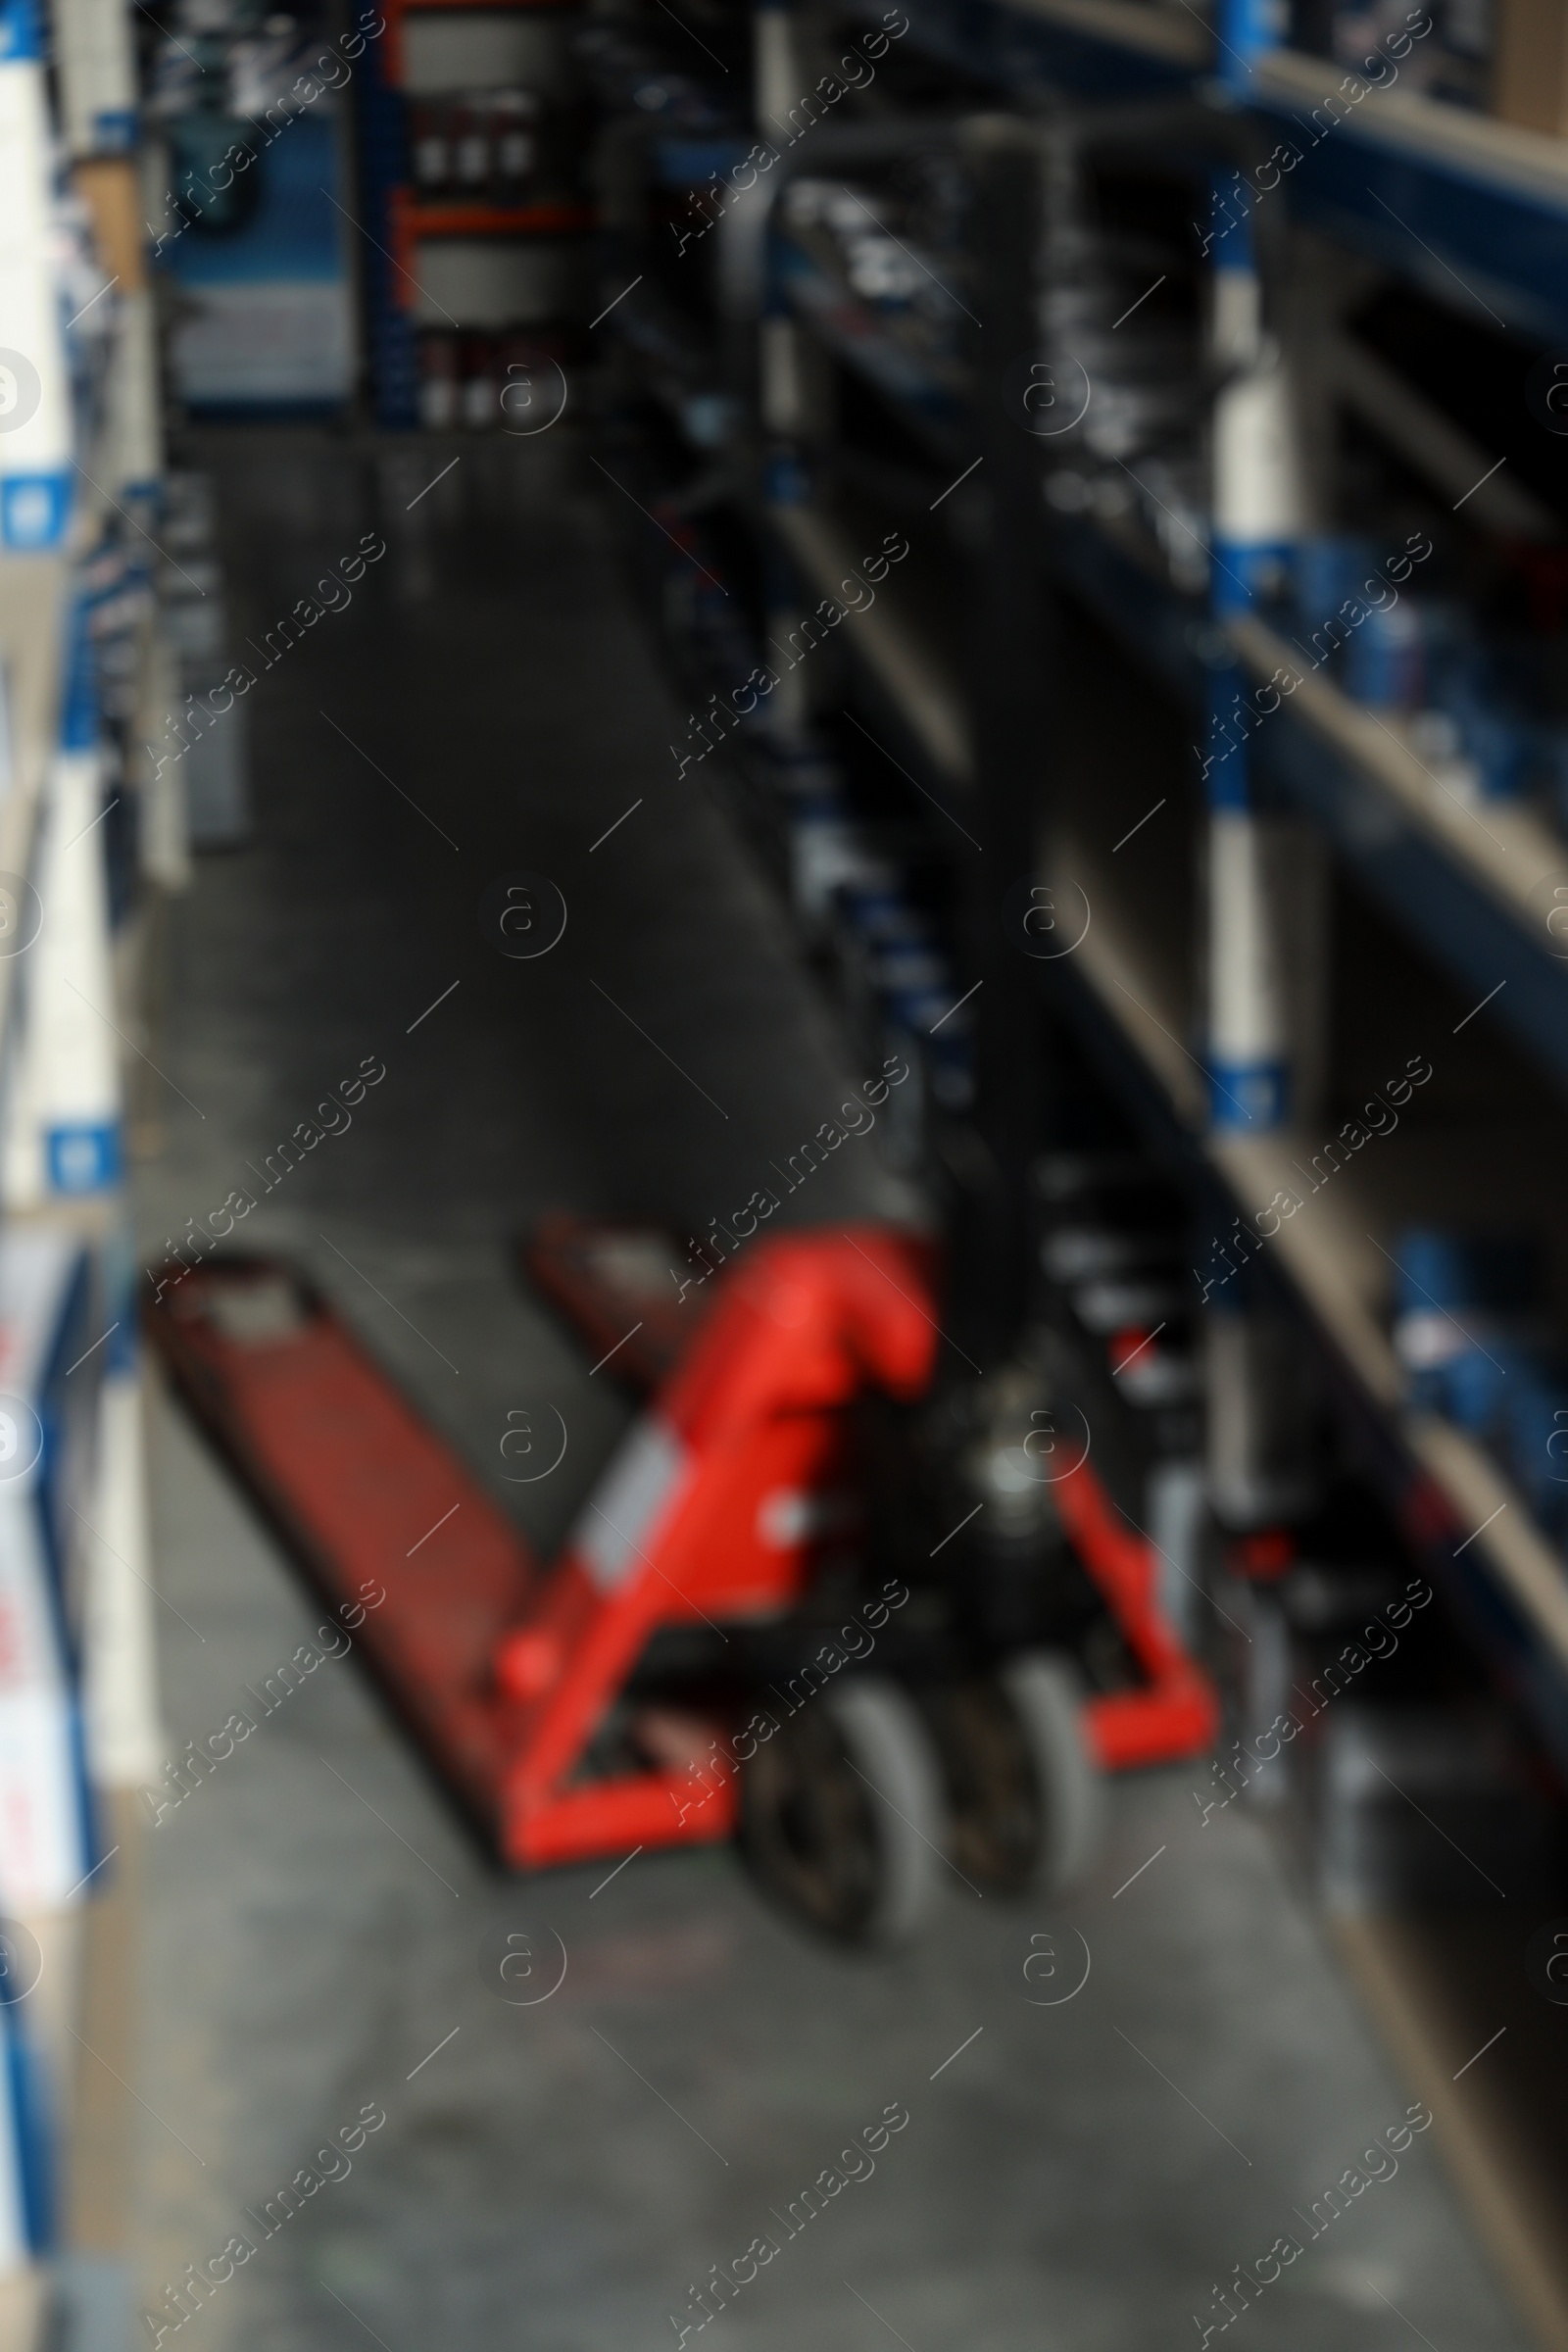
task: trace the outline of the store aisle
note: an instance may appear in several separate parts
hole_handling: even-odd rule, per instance
[[[1256,1825],[1236,1807],[1201,1826],[1187,1773],[1124,1783],[1094,1884],[1058,1916],[978,1901],[957,1878],[937,1934],[897,1960],[848,1960],[813,1946],[762,1908],[726,1852],[505,1884],[479,1866],[354,1668],[328,1661],[152,1835],[144,2071],[145,2302],[238,2232],[257,2249],[189,2326],[213,2352],[305,2352],[373,2336],[392,2352],[652,2352],[701,2322],[694,2289],[761,2237],[779,2247],[720,2323],[739,2344],[857,2352],[893,2332],[918,2352],[1128,2352],[1219,2320],[1213,2285],[1289,2236],[1303,2250],[1241,2326],[1258,2344],[1392,2352],[1415,2328],[1446,2351],[1509,2352],[1519,2343],[1421,2134],[1332,2223],[1302,2219],[1417,2096],[1384,2063]],[[512,1236],[549,1205],[723,1218],[834,1108],[845,1069],[780,923],[714,808],[672,775],[676,716],[617,577],[604,512],[568,440],[469,453],[446,479],[424,447],[376,454],[303,436],[230,437],[202,452],[220,473],[237,642],[266,634],[366,532],[386,542],[345,610],[322,618],[254,688],[257,845],[209,860],[171,927],[167,1018],[141,1109],[161,1148],[138,1181],[145,1252],[242,1187],[337,1079],[385,1063],[351,1124],[263,1196],[243,1238],[296,1251],[480,1472],[494,1478],[508,1409],[541,1397],[566,1418],[568,1456],[549,1480],[496,1491],[547,1549],[566,1524],[627,1411],[508,1274]],[[220,1727],[318,1622],[291,1574],[172,1406],[155,1406],[153,1462],[169,1752]],[[566,898],[565,936],[537,962],[504,959],[480,932],[481,894],[516,869],[550,876]],[[911,1208],[858,1144],[791,1206],[812,1217]],[[364,2109],[386,2119],[292,2221],[268,2216],[269,2201]],[[514,2011],[481,1981],[491,1937],[526,1931],[553,1995]],[[831,2167],[860,2173],[807,2223],[802,2193]],[[889,2109],[909,2120],[862,2162],[843,2152]]]
[[[570,1384],[577,1359],[504,1274],[510,1241],[551,1206],[662,1215],[701,1235],[731,1213],[835,1109],[846,1073],[772,906],[707,799],[672,782],[674,718],[643,634],[622,596],[596,499],[572,480],[568,443],[473,448],[449,474],[419,445],[376,458],[297,435],[210,444],[221,477],[233,652],[260,674],[240,708],[252,730],[259,825],[254,849],[203,859],[199,887],[172,923],[166,1038],[187,1101],[141,1073],[166,1148],[141,1194],[149,1249],[246,1185],[260,1201],[241,1238],[298,1250],[406,1378],[437,1375],[430,1406],[481,1464],[504,1431],[517,1377]],[[564,897],[561,944],[533,961],[501,956],[480,930],[485,890],[519,870],[547,877]],[[785,1210],[809,1217],[909,1209],[859,1143],[813,1175]],[[388,1074],[305,1165],[264,1194],[270,1153],[367,1059]],[[344,605],[279,657],[279,621],[363,544],[385,544]],[[577,1399],[571,1432],[584,1460],[603,1452],[619,1413],[603,1382]],[[524,1497],[550,1544],[569,1504],[561,1480]]]

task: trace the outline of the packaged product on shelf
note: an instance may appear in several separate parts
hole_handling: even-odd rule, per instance
[[[1476,769],[1482,798],[1502,801],[1523,798],[1532,782],[1534,746],[1531,730],[1521,716],[1504,705],[1471,692],[1455,695],[1447,704],[1458,722],[1467,755]]]
[[[1557,0],[1499,0],[1492,94],[1492,112],[1503,122],[1560,136],[1568,133],[1568,18]]]
[[[0,2108],[5,2124],[0,2130],[0,2275],[22,2270],[30,2258],[48,2250],[52,2236],[51,2152],[57,2127],[51,2106],[46,2076],[21,2002],[0,2004]]]
[[[536,93],[517,85],[452,95],[419,97],[411,101],[410,128],[415,185],[421,198],[462,197],[467,201],[514,205],[522,201],[539,180],[543,149],[541,133],[543,107]]]
[[[1468,1234],[1423,1227],[1400,1231],[1391,1250],[1396,1273],[1393,1342],[1409,1378],[1411,1402],[1419,1409],[1439,1412],[1477,1432],[1487,1428],[1505,1369],[1498,1359],[1538,1341],[1545,1284],[1544,1256],[1538,1241],[1526,1234]]]
[[[499,89],[492,94],[492,154],[495,195],[499,204],[518,203],[538,175],[540,167],[540,102],[535,94],[518,86]]]
[[[57,281],[68,316],[66,347],[73,393],[76,445],[84,451],[97,446],[107,419],[108,391],[119,329],[119,306],[115,297],[114,274],[103,267],[95,248],[91,212],[80,194],[69,194],[56,201],[54,248]]]
[[[1388,43],[1419,25],[1397,68],[1402,88],[1474,109],[1487,107],[1499,43],[1490,0],[1432,0],[1430,5],[1412,11],[1405,0],[1361,0],[1358,5],[1335,6],[1335,0],[1292,0],[1290,46],[1332,59],[1348,72],[1369,71],[1374,81],[1387,75],[1376,60],[1389,54]],[[1554,0],[1524,0],[1523,15],[1542,23],[1558,14]],[[1505,0],[1500,24],[1505,29],[1512,0]],[[1543,99],[1538,89],[1532,102],[1539,108]],[[1506,111],[1493,96],[1494,112]]]
[[[458,426],[487,430],[506,428],[522,433],[560,413],[562,377],[569,340],[561,330],[545,329],[503,332],[440,329],[426,331],[419,336],[419,423],[426,430],[443,430]]]
[[[1538,1238],[1525,1234],[1476,1235],[1419,1228],[1399,1234],[1394,1250],[1398,1274],[1393,1339],[1410,1379],[1410,1401],[1419,1409],[1442,1413],[1487,1445],[1522,1492],[1535,1517],[1560,1541],[1568,1534],[1568,1358],[1549,1331],[1546,1259]]]
[[[443,330],[422,335],[419,341],[419,422],[425,430],[448,429],[458,421],[458,345],[456,336]]]
[[[0,1350],[6,1393],[0,1396],[0,1912],[11,1915],[56,1911],[83,1897],[83,1882],[98,1859],[84,1775],[77,1667],[82,1596],[77,1585],[77,1504],[86,1501],[97,1389],[67,1390],[67,1369],[85,1341],[90,1290],[84,1253],[63,1234],[16,1229],[0,1245]]]
[[[1351,698],[1378,710],[1418,710],[1425,701],[1425,635],[1419,611],[1408,599],[1397,605],[1369,612],[1363,624],[1348,641],[1346,657],[1345,689]]]
[[[445,191],[452,177],[450,128],[445,101],[426,98],[414,100],[411,105],[410,140],[416,187],[421,196],[429,196]]]
[[[163,480],[163,514],[159,537],[166,549],[179,555],[208,553],[215,541],[217,527],[215,491],[212,476],[184,470],[170,470]]]
[[[159,582],[166,639],[186,664],[211,665],[222,650],[226,626],[220,566],[210,558],[191,557],[163,567]]]
[[[350,393],[356,376],[355,305],[350,273],[350,225],[338,183],[347,156],[340,122],[346,87],[319,64],[328,28],[316,5],[276,18],[232,0],[204,0],[181,13],[174,30],[147,30],[150,76],[145,112],[168,155],[147,183],[159,212],[152,267],[175,295],[165,344],[173,390],[192,410],[205,415],[335,409]]]
[[[472,427],[488,427],[500,422],[499,374],[495,340],[487,334],[468,334],[462,340],[460,416],[462,422]]]
[[[79,1715],[51,1624],[49,1578],[34,1506],[0,1493],[0,1631],[5,1637],[5,1666],[0,1675],[0,1903],[8,1913],[60,1908],[93,1866],[92,1839],[82,1798]]]
[[[152,616],[155,602],[146,543],[130,539],[122,532],[113,532],[80,568],[78,584],[88,623],[100,692],[100,705],[113,716],[123,716],[123,711],[111,710],[102,686],[110,668],[119,676],[119,648],[127,647],[134,653],[139,631]],[[106,664],[106,649],[117,649],[117,662]]]
[[[547,343],[536,336],[514,334],[501,337],[496,354],[495,414],[485,421],[523,431],[557,413],[561,396],[561,380],[557,370],[559,362]]]
[[[1419,610],[1429,638],[1426,667],[1432,710],[1423,717],[1447,722],[1461,755],[1468,797],[1497,801],[1522,800],[1540,784],[1550,785],[1550,758],[1544,755],[1542,728],[1527,714],[1536,705],[1540,684],[1526,653],[1480,637],[1474,616],[1459,608],[1434,604]]]
[[[29,0],[8,0],[0,9],[0,220],[6,230],[0,252],[0,315],[5,320],[8,350],[0,373],[0,404],[9,429],[0,438],[0,546],[15,550],[57,548],[65,538],[73,500],[71,393],[50,230],[52,162],[41,30]]]
[[[449,116],[453,180],[461,194],[472,200],[488,194],[493,172],[492,166],[493,148],[490,93],[481,91],[465,94],[452,102]]]

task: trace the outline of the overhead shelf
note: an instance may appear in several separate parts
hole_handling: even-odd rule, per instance
[[[1012,89],[1025,78],[1048,78],[1084,96],[1111,98],[1122,94],[1169,90],[1211,69],[1212,37],[1196,13],[1142,0],[911,0],[906,10],[917,44],[978,77]]]
[[[1201,70],[1212,54],[1212,38],[1197,14],[1185,14],[1159,0],[1012,0],[1018,13],[1064,36],[1102,44],[1110,41],[1123,50],[1183,72]]]
[[[1568,142],[1393,86],[1380,89],[1328,61],[1281,50],[1261,58],[1251,75],[1253,98],[1303,155],[1279,181],[1296,216],[1425,287],[1436,299],[1481,321],[1549,342],[1568,333]],[[1321,114],[1332,94],[1357,87],[1365,94],[1343,119]]]
[[[1278,48],[1251,67],[1250,99],[1301,157],[1270,181],[1261,201],[1280,188],[1295,217],[1372,258],[1472,318],[1550,343],[1568,335],[1568,142],[1389,83],[1382,87],[1349,74],[1336,62]],[[1024,76],[1043,77],[1084,98],[1115,99],[1201,81],[1216,71],[1213,37],[1196,13],[1131,0],[908,0],[912,37],[926,50],[1008,90]]]
[[[1559,957],[1539,889],[1556,876],[1568,883],[1568,844],[1528,806],[1463,798],[1432,772],[1412,748],[1398,720],[1351,702],[1326,676],[1306,674],[1298,649],[1254,618],[1232,623],[1233,641],[1250,674],[1265,682],[1281,669],[1300,679],[1295,693],[1257,726],[1248,746],[1260,771],[1319,825],[1396,919],[1435,956],[1520,1037],[1558,1085],[1568,1086],[1568,958]],[[1164,683],[1197,706],[1206,688],[1201,649],[1209,626],[1199,601],[1182,597],[1133,555],[1123,536],[1078,519],[1053,528],[1051,544],[1057,569],[1113,635]]]
[[[1325,675],[1309,673],[1298,649],[1261,621],[1248,616],[1232,624],[1233,643],[1250,676],[1264,684],[1283,669],[1299,683],[1250,740],[1259,769],[1322,829],[1398,921],[1524,1041],[1557,1083],[1568,1087],[1568,942],[1547,931],[1551,884],[1568,880],[1568,841],[1525,803],[1468,798],[1425,764],[1403,720],[1352,702]],[[1054,515],[1047,540],[1054,567],[1145,668],[1196,708],[1206,701],[1205,647],[1212,651],[1213,630],[1203,601],[1173,587],[1160,560],[1130,520]],[[783,279],[797,316],[840,362],[872,385],[933,447],[955,460],[963,452],[961,386],[897,338],[870,305],[858,302],[798,238],[780,240]],[[909,683],[908,720],[938,768],[956,779],[968,773],[960,708],[949,697],[933,733],[927,709],[927,657],[883,664],[883,684],[895,698]],[[806,530],[802,564],[830,594],[836,554]]]
[[[1509,1678],[1558,1753],[1568,1762],[1568,1584],[1562,1563],[1522,1497],[1488,1453],[1457,1428],[1403,1409],[1404,1377],[1376,1309],[1388,1268],[1371,1233],[1381,1210],[1390,1239],[1398,1222],[1350,1169],[1305,1215],[1282,1224],[1273,1246],[1275,1263],[1383,1438],[1390,1482],[1413,1529],[1495,1633]],[[1088,987],[1102,1026],[1108,1021],[1188,1154],[1200,1157],[1243,1214],[1302,1182],[1299,1167],[1321,1141],[1303,1136],[1205,1136],[1205,1075],[1184,1041],[1188,1013],[1162,991],[1160,976],[1095,878],[1087,882],[1095,916],[1079,951],[1057,975],[1054,994],[1069,1004]],[[955,688],[933,685],[930,660],[907,623],[881,605],[859,617],[850,650],[901,708],[935,764],[944,749],[950,775],[968,774],[968,738]],[[777,508],[769,518],[807,584],[826,596],[855,561],[855,544],[834,520],[807,509]],[[1284,726],[1320,728],[1361,771],[1362,794],[1380,757],[1355,731],[1378,723],[1320,681],[1312,707]],[[1162,667],[1168,680],[1196,692],[1204,672],[1191,636],[1198,616],[1163,590]],[[1146,603],[1127,586],[1158,587],[1102,531],[1067,535],[1115,563],[1117,615],[1126,634],[1139,635]],[[1523,812],[1511,810],[1513,842],[1492,854],[1494,869],[1508,857],[1550,863],[1551,837]],[[1268,675],[1285,648],[1249,622],[1248,658]],[[1414,787],[1397,763],[1406,760],[1428,779],[1393,738],[1389,766],[1414,801]],[[1547,983],[1568,990],[1568,974],[1545,957]],[[1475,886],[1497,890],[1495,871],[1472,876]],[[1084,877],[1066,870],[1053,878],[1069,884]],[[1501,888],[1517,903],[1511,873]],[[1108,565],[1098,584],[1111,588]]]
[[[1547,929],[1540,885],[1560,878],[1568,887],[1568,843],[1529,807],[1509,801],[1470,801],[1430,769],[1410,745],[1408,725],[1396,713],[1382,715],[1351,701],[1322,676],[1302,675],[1292,647],[1250,615],[1232,623],[1231,635],[1249,670],[1265,681],[1283,667],[1300,676],[1290,706],[1292,721],[1348,763],[1383,799],[1385,817],[1397,817],[1393,832],[1365,804],[1348,805],[1342,785],[1334,802],[1317,808],[1337,837],[1358,836],[1363,853],[1384,851],[1405,827],[1439,851],[1473,896],[1473,918],[1447,949],[1447,960],[1475,983],[1496,984],[1501,956],[1515,995],[1505,1014],[1565,1082],[1568,1078],[1568,946]],[[1514,936],[1479,919],[1485,901],[1503,912]]]
[[[956,363],[945,367],[902,339],[869,305],[858,299],[816,251],[809,233],[782,233],[775,243],[778,282],[796,316],[812,330],[831,355],[881,393],[909,423],[934,455],[949,463],[961,463],[968,408],[964,372]]]

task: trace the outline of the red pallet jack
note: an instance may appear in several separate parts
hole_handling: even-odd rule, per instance
[[[149,1330],[180,1392],[329,1605],[346,1610],[384,1591],[358,1630],[368,1662],[414,1738],[504,1864],[528,1869],[727,1838],[739,1829],[765,1881],[818,1926],[855,1940],[906,1932],[933,1899],[953,1792],[939,1747],[910,1699],[883,1676],[850,1671],[834,1645],[760,1709],[735,1693],[682,1710],[627,1696],[654,1637],[707,1627],[718,1645],[815,1613],[823,1562],[844,1552],[831,1508],[853,1477],[849,1407],[869,1388],[911,1401],[930,1384],[936,1336],[926,1249],[905,1237],[868,1227],[762,1242],[719,1281],[687,1348],[595,1486],[559,1558],[546,1570],[449,1446],[430,1429],[313,1289],[277,1260],[227,1258],[166,1277]],[[1159,1616],[1152,1548],[1120,1525],[1087,1461],[1055,1488],[1063,1523],[1145,1678],[1141,1687],[1078,1701],[1058,1660],[1010,1660],[996,1684],[1018,1733],[998,1770],[1030,1783],[1035,1824],[1025,1839],[1041,1870],[1057,1876],[1081,1859],[1092,1826],[1094,1770],[1163,1760],[1209,1746],[1218,1716],[1211,1689]]]

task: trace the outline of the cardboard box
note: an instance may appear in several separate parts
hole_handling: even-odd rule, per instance
[[[1494,118],[1522,126],[1561,136],[1568,135],[1568,0],[1497,0],[1492,109]]]
[[[135,162],[127,158],[102,158],[79,161],[74,170],[75,184],[91,215],[96,247],[101,264],[126,292],[139,290],[147,284],[146,255]]]

